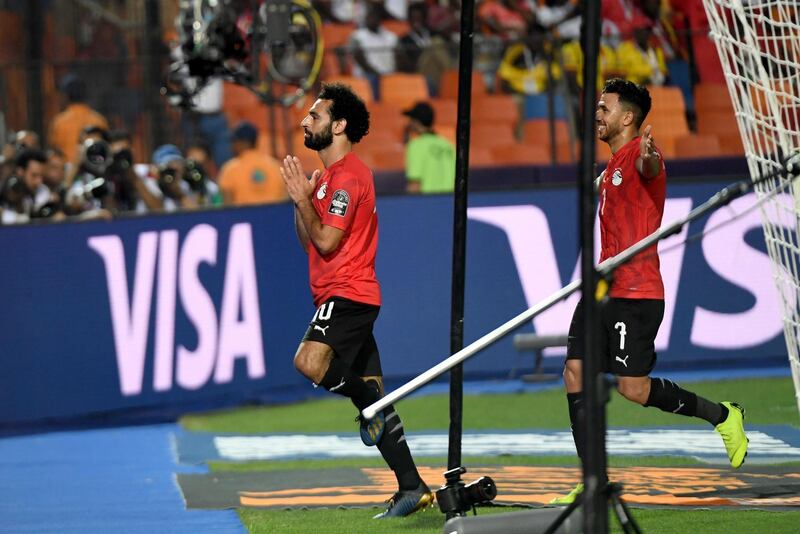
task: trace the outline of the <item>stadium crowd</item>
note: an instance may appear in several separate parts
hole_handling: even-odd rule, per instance
[[[48,115],[44,140],[5,105],[7,134],[0,165],[0,206],[3,224],[25,223],[33,219],[113,218],[115,214],[169,211],[207,206],[287,201],[276,158],[290,151],[298,155],[308,169],[319,165],[311,151],[303,150],[299,123],[314,99],[310,96],[291,108],[272,130],[266,126],[266,106],[240,87],[215,79],[195,97],[193,110],[167,108],[169,142],[148,148],[136,98],[137,68],[110,74],[106,68],[91,68],[101,54],[114,58],[114,70],[137,56],[137,46],[113,31],[114,20],[107,14],[86,19],[92,30],[85,43],[74,46],[76,62],[53,69],[42,95],[60,101],[59,111]],[[440,192],[452,189],[452,180],[441,180],[442,169],[453,169],[455,129],[460,0],[392,0],[385,2],[358,0],[311,2],[322,17],[326,50],[320,80],[350,83],[368,104],[373,118],[371,132],[356,151],[375,170],[405,170],[409,192]],[[476,5],[471,164],[478,166],[510,164],[526,165],[574,162],[583,61],[579,40],[582,8],[577,0],[479,0]],[[663,106],[667,114],[681,113],[678,126],[654,118],[666,155],[673,155],[683,136],[695,147],[702,136],[713,141],[708,155],[741,154],[735,129],[728,148],[709,131],[696,135],[692,86],[719,84],[724,78],[708,34],[701,0],[602,0],[602,38],[597,85],[615,75],[651,87],[657,112],[663,95],[674,96],[680,107]],[[163,7],[164,64],[178,49],[172,23],[177,13],[177,1]],[[9,27],[9,12],[0,10],[0,26]],[[243,18],[250,2],[242,2]]]

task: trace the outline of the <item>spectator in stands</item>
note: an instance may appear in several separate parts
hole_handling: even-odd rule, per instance
[[[408,6],[408,14],[409,32],[400,38],[396,53],[397,70],[401,72],[418,72],[418,62],[425,49],[431,45],[432,35],[426,24],[426,7],[424,3],[415,3]]]
[[[561,69],[548,52],[545,45],[545,36],[541,29],[533,30],[527,38],[511,44],[507,48],[497,72],[497,76],[501,82],[502,87],[505,91],[520,94],[539,94],[545,92],[549,86],[561,78]],[[550,71],[548,75],[548,65]]]
[[[184,138],[188,140],[200,138],[208,144],[216,167],[219,168],[232,157],[230,146],[231,141],[228,123],[223,111],[223,102],[224,82],[218,78],[212,78],[205,87],[200,90],[192,100],[192,108],[184,111],[182,123]]]
[[[660,47],[654,46],[652,42],[652,30],[653,22],[645,16],[638,16],[631,25],[633,29],[633,39],[624,41],[617,49],[617,61],[624,78],[638,85],[654,85],[659,86],[665,83],[667,76],[667,69],[663,52]]]
[[[68,154],[74,154],[73,158],[68,158],[66,187],[71,186],[80,168],[85,151],[85,146],[88,140],[95,142],[100,141],[109,142],[108,132],[104,127],[92,125],[86,127],[80,132],[77,145]]]
[[[105,118],[90,107],[85,101],[86,89],[84,82],[74,74],[68,74],[61,80],[60,87],[61,92],[66,101],[65,109],[53,118],[48,135],[48,145],[58,149],[67,156],[70,163],[77,164],[80,154],[78,149],[81,133],[86,127],[95,126],[107,130],[108,124]]]
[[[375,96],[379,100],[379,84],[380,76],[391,73],[396,72],[395,51],[399,38],[392,32],[381,26],[382,5],[375,3],[369,3],[364,27],[358,29],[353,32],[350,39],[350,47],[355,64],[352,71],[355,76],[367,78],[370,82]]]
[[[577,95],[583,86],[583,53],[579,41],[570,41],[561,46],[561,54],[566,77],[569,83],[571,94]],[[596,82],[596,86],[599,91],[602,88],[605,80],[617,76],[619,69],[616,52],[610,45],[605,42],[601,41],[598,57],[598,74]]]
[[[459,35],[460,25],[461,0],[443,0],[441,1],[432,3],[428,8],[427,19],[427,26],[432,32],[446,40],[455,42]]]
[[[186,147],[186,159],[191,160],[199,164],[204,168],[210,179],[217,181],[218,168],[216,166],[212,157],[209,146],[201,139],[195,139]]]
[[[258,131],[252,123],[244,121],[236,126],[232,134],[234,158],[224,165],[219,174],[219,185],[225,205],[238,205],[281,202],[287,200],[287,194],[284,182],[280,174],[280,163],[275,159],[267,154],[256,150]]]
[[[106,178],[106,172],[109,168],[113,158],[108,140],[108,133],[104,130],[91,126],[84,131],[78,164],[68,183],[65,199],[65,208],[68,215],[76,215],[92,212],[101,209],[116,211],[116,204],[114,194],[114,184]]]
[[[408,6],[408,19],[410,31],[400,39],[397,49],[397,71],[423,74],[427,80],[431,94],[437,94],[442,74],[453,65],[448,43],[441,37],[433,34],[427,26],[427,9],[425,3],[415,3]]]
[[[536,23],[558,38],[564,41],[580,40],[581,12],[581,7],[577,0],[550,0],[544,3],[533,4],[532,7]]]
[[[147,187],[146,183],[136,173],[134,169],[134,159],[132,139],[130,133],[125,130],[116,130],[109,133],[109,137],[111,156],[111,162],[106,172],[105,176],[113,186],[113,193],[116,210],[143,213],[149,211],[155,211],[163,209],[163,199]]]
[[[3,185],[2,191],[0,191],[0,209],[2,213],[0,219],[3,224],[14,224],[27,223],[34,215],[35,199],[36,193],[43,181],[45,167],[47,159],[44,153],[39,150],[24,149],[20,152],[15,161],[15,172]]]
[[[172,212],[181,209],[190,209],[213,204],[213,199],[219,192],[217,185],[201,172],[187,166],[187,162],[177,146],[170,144],[158,146],[154,152],[152,158],[153,167],[152,172],[156,179],[157,189],[153,190],[154,194],[163,196],[163,211]],[[146,182],[152,189],[152,182]]]
[[[0,157],[0,189],[7,178],[14,173],[16,164],[16,159],[22,150],[27,149],[40,149],[39,134],[29,130],[21,130],[9,136],[9,140],[3,147]]]
[[[406,128],[407,136],[406,161],[405,168],[407,184],[407,192],[412,193],[435,193],[453,191],[455,178],[455,148],[450,141],[436,133],[433,128],[435,114],[431,106],[426,102],[419,102],[403,113],[410,119]]]
[[[15,137],[16,141],[16,145],[20,148],[37,149],[41,149],[40,139],[38,134],[36,132],[29,130],[21,130],[16,133]]]
[[[37,191],[35,198],[35,210],[40,217],[49,217],[55,220],[61,220],[65,218],[64,203],[66,191],[65,185],[67,166],[66,157],[59,149],[52,147],[45,150],[46,164],[43,176],[43,182]]]
[[[187,145],[190,140],[201,139],[209,146],[215,164],[218,169],[232,156],[230,148],[230,131],[226,116],[223,111],[224,91],[224,84],[221,78],[215,77],[209,78],[204,85],[198,89],[199,79],[188,76],[188,66],[181,67],[187,76],[183,83],[182,89],[195,92],[188,104],[179,99],[182,111],[181,122],[184,138]],[[178,62],[182,59],[183,54],[177,34],[171,34],[166,37],[170,55],[173,62]]]
[[[533,14],[526,3],[518,0],[488,0],[482,3],[478,9],[478,18],[485,31],[506,40],[519,38],[525,36],[528,32],[529,25],[533,20]]]

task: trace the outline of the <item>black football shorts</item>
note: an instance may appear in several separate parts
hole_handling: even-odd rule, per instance
[[[379,352],[373,333],[373,325],[378,316],[381,307],[362,303],[339,297],[332,297],[321,305],[315,313],[304,336],[302,341],[313,341],[323,343],[331,347],[336,357],[345,362],[357,376],[382,376]]]
[[[637,299],[611,298],[598,307],[600,318],[597,339],[602,365],[600,370],[620,376],[649,376],[656,363],[655,339],[664,314],[664,301],[656,299]],[[569,329],[567,351],[567,359],[583,359],[581,352],[582,337],[585,333],[581,300],[576,308]]]

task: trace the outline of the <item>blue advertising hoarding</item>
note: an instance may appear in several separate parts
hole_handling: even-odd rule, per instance
[[[0,425],[7,427],[34,422],[142,412],[183,411],[198,406],[223,406],[255,400],[303,398],[313,389],[292,367],[293,353],[314,311],[308,287],[306,257],[296,242],[290,205],[279,205],[121,219],[116,221],[0,228],[0,243],[5,253],[0,269],[0,352]],[[667,301],[665,317],[657,342],[659,366],[686,367],[714,363],[754,365],[786,361],[780,310],[757,210],[749,210],[755,199],[747,195],[660,245]],[[574,189],[544,189],[470,195],[465,316],[465,345],[576,279],[578,270],[577,199]],[[452,234],[452,197],[446,196],[379,197],[380,240],[377,267],[384,303],[375,329],[386,376],[396,381],[416,375],[449,356]],[[466,375],[502,376],[521,364],[508,336],[465,363]],[[670,185],[664,220],[668,222],[684,215],[719,190],[719,183]],[[565,333],[578,295],[540,315],[519,331]],[[553,348],[546,353],[550,366],[560,365],[564,349]],[[743,216],[726,224],[734,213]]]

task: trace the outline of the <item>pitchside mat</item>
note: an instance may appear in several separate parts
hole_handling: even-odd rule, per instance
[[[611,479],[624,483],[624,500],[634,506],[745,507],[775,510],[800,508],[800,471],[796,468],[761,464],[800,460],[800,430],[781,425],[748,426],[750,441],[747,464],[740,470],[729,469],[720,437],[713,430],[693,428],[610,430],[608,434],[608,453],[614,455],[661,455],[693,457],[716,465],[697,467],[625,467],[608,469]],[[328,507],[368,507],[381,505],[397,488],[393,474],[386,468],[333,468],[320,470],[295,470],[260,472],[219,472],[204,474],[178,474],[177,478],[188,508],[203,509],[253,507],[278,509]],[[365,448],[358,438],[351,435],[273,434],[244,436],[178,431],[175,436],[179,462],[200,463],[210,460],[238,461],[362,457],[380,455],[376,448]],[[577,467],[531,466],[469,467],[465,482],[485,475],[494,478],[498,488],[497,505],[539,506],[570,491],[581,476]],[[461,453],[468,456],[517,455],[573,455],[574,447],[569,432],[522,431],[464,433]],[[407,436],[411,448],[417,456],[447,456],[447,435],[442,433],[419,433]],[[420,467],[420,474],[434,486],[441,481],[445,466]]]

